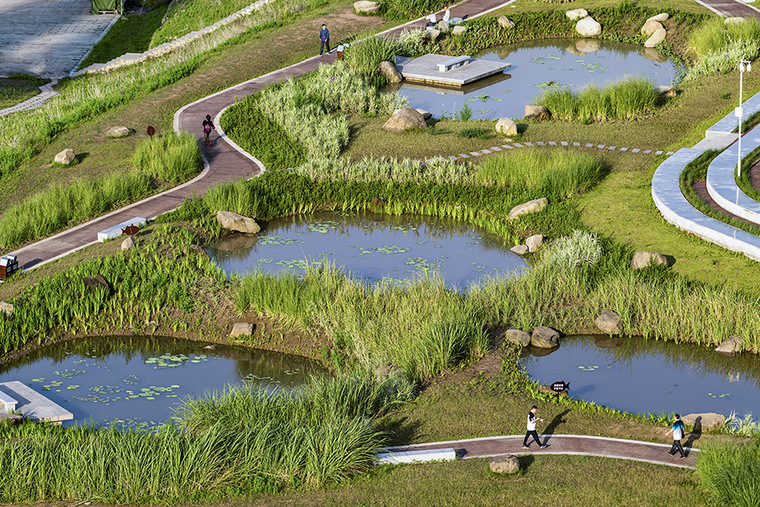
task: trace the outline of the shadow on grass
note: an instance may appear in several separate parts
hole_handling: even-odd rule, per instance
[[[378,426],[378,430],[387,434],[388,436],[387,446],[396,446],[409,444],[413,439],[421,425],[421,421],[415,421],[409,422],[408,417],[399,417],[401,418],[386,419]]]

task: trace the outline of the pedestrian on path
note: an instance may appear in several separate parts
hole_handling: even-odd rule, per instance
[[[686,457],[683,448],[681,444],[681,440],[684,435],[684,425],[680,418],[680,414],[675,414],[675,419],[670,430],[665,435],[673,434],[673,439],[674,441],[670,451],[669,452],[670,455],[675,455],[677,450],[680,454],[681,459]]]
[[[321,29],[319,35],[321,43],[320,52],[320,56],[322,55],[326,45],[327,53],[331,52],[330,51],[329,38],[329,30],[327,29],[326,24],[322,24]]]
[[[534,405],[531,409],[527,417],[527,431],[523,442],[522,449],[529,449],[529,445],[528,440],[531,436],[539,446],[540,449],[544,449],[548,446],[545,444],[541,444],[539,437],[536,431],[536,426],[537,422],[543,422],[543,419],[537,416],[538,407]]]
[[[212,130],[215,130],[215,126],[211,120],[211,116],[207,114],[205,119],[202,123],[205,140],[204,145],[213,145],[213,142],[209,141],[209,136]]]

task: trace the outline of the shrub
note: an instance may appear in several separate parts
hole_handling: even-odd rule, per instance
[[[595,234],[579,230],[575,230],[569,237],[564,237],[557,239],[547,251],[544,258],[545,264],[564,269],[573,269],[582,266],[593,266],[601,259],[603,252],[600,242]]]
[[[165,181],[173,183],[180,183],[199,173],[203,166],[203,158],[195,136],[187,132],[183,132],[179,134],[172,133],[153,139],[146,139],[138,145],[133,156],[133,163],[140,171],[157,180]]]
[[[685,78],[692,79],[711,74],[728,72],[736,68],[740,60],[753,60],[760,56],[760,22],[753,18],[748,18],[744,22],[725,24],[722,17],[712,17],[699,28],[695,30],[690,38],[690,43],[699,58],[699,62],[690,69]]]

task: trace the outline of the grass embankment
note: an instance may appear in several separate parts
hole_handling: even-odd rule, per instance
[[[0,109],[7,108],[31,98],[40,93],[39,87],[48,81],[44,79],[21,74],[17,74],[4,78],[0,78]]]
[[[687,79],[697,79],[705,75],[727,72],[736,69],[738,60],[753,60],[760,56],[760,24],[756,18],[749,18],[740,23],[724,23],[722,18],[712,18],[706,22],[692,33],[689,40],[690,45],[700,59],[688,72]]]

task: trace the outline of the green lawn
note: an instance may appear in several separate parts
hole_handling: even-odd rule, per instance
[[[39,86],[43,85],[48,80],[30,76],[18,74],[10,76],[6,78],[0,78],[0,109],[7,108],[31,98],[40,93]]]

